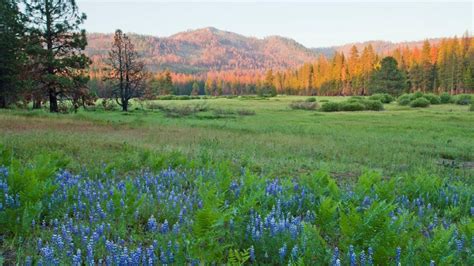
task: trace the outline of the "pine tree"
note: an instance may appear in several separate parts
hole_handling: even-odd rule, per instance
[[[0,15],[1,19],[0,26],[0,108],[5,108],[17,98],[19,93],[19,85],[17,81],[19,80],[20,73],[24,60],[24,54],[22,41],[24,32],[24,22],[16,2],[11,0],[2,0],[0,3]]]
[[[46,0],[42,1],[32,0],[25,0],[24,3],[26,15],[29,19],[29,30],[38,42],[34,60],[38,62],[37,67],[39,82],[42,92],[48,96],[50,108],[51,112],[59,112],[58,100],[63,99],[71,98],[79,93],[88,91],[85,90],[88,79],[85,70],[89,64],[89,60],[83,53],[87,43],[85,30],[79,28],[86,18],[85,14],[79,12],[78,8],[74,0]]]
[[[195,81],[194,81],[192,86],[192,90],[191,95],[195,96],[199,95],[200,88],[199,84]]]
[[[397,62],[394,58],[389,56],[382,59],[381,63],[381,67],[374,72],[371,78],[369,85],[369,89],[370,93],[388,93],[394,95],[400,95],[406,88],[406,78],[403,73],[403,72],[399,70],[397,66]]]

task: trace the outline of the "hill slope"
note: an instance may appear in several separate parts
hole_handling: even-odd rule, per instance
[[[152,70],[170,69],[179,72],[205,72],[211,70],[245,70],[280,69],[298,66],[306,62],[316,59],[317,53],[290,39],[277,36],[273,36],[262,39],[254,38],[212,28],[204,28],[196,30],[183,32],[164,38],[132,34],[130,36],[135,44],[136,48],[143,56]],[[113,34],[103,34],[93,33],[88,35],[88,46],[85,52],[96,62],[102,61],[110,48],[113,38]]]

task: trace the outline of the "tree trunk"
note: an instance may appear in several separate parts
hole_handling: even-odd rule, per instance
[[[128,100],[123,100],[122,103],[122,111],[127,112],[128,112]]]
[[[55,89],[50,89],[49,92],[50,111],[51,112],[58,113],[59,112],[57,98],[57,96],[54,90]]]
[[[33,98],[33,109],[41,109],[41,100],[39,99]]]

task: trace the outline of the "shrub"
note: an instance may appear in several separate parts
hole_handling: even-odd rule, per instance
[[[326,99],[322,99],[324,100],[320,100],[319,102],[324,102],[325,103],[330,101]]]
[[[474,112],[474,103],[471,103],[469,110],[469,111]]]
[[[455,97],[455,103],[459,105],[467,105],[471,104],[472,100],[472,96],[469,94],[460,94]]]
[[[238,111],[237,109],[237,114],[241,116],[249,116],[254,115],[257,113],[253,110],[247,109],[239,109]]]
[[[412,94],[404,94],[399,97],[398,98],[397,100],[399,105],[405,106],[409,105],[412,100]]]
[[[340,106],[341,111],[362,111],[366,109],[365,105],[360,102],[344,102],[342,103],[341,104],[341,108]]]
[[[422,92],[418,91],[413,94],[412,95],[412,99],[415,99],[423,97],[424,95]]]
[[[453,99],[452,100],[452,96],[449,93],[445,92],[444,93],[440,95],[440,100],[442,104],[444,104],[451,103]]]
[[[323,104],[321,108],[321,111],[326,112],[335,112],[340,111],[342,105],[336,102],[328,102],[324,104]]]
[[[440,104],[441,102],[441,101],[440,97],[434,94],[430,93],[429,94],[425,94],[423,97],[427,99],[430,103],[430,104],[437,105],[435,104]]]
[[[290,108],[296,110],[294,109],[309,110],[315,110],[317,107],[317,103],[313,102],[307,102],[299,101],[295,101],[290,104]]]
[[[428,107],[430,105],[430,101],[423,97],[419,98],[417,98],[410,102],[410,106],[415,108],[419,107],[424,108],[424,107]]]
[[[201,112],[207,111],[208,108],[206,104],[197,104],[195,105],[174,106],[168,107],[160,107],[160,110],[164,111],[167,116],[172,117],[182,117],[191,115],[196,113]]]
[[[383,103],[390,103],[395,100],[394,99],[390,94],[384,93],[380,93],[378,94],[374,94],[369,97],[370,100],[377,100]]]
[[[316,102],[317,101],[315,97],[310,97],[305,100],[307,102]]]
[[[359,102],[365,106],[366,111],[367,110],[378,111],[380,111],[384,110],[384,106],[382,102],[378,100],[364,100]]]

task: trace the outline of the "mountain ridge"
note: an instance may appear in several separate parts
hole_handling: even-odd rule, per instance
[[[361,51],[365,45],[371,44],[376,52],[382,54],[387,53],[397,48],[406,46],[410,47],[422,45],[423,41],[394,42],[386,41],[372,41],[352,43],[329,47],[309,48],[290,38],[277,35],[273,35],[262,38],[251,37],[228,31],[221,30],[214,27],[207,27],[198,29],[184,31],[165,37],[160,37],[132,33],[128,34],[134,43],[137,51],[143,56],[145,62],[149,67],[151,71],[160,71],[167,69],[177,72],[188,73],[199,73],[211,71],[226,71],[231,70],[254,71],[262,71],[268,69],[278,70],[297,67],[305,63],[314,61],[321,55],[330,56],[336,52],[342,52],[347,55],[354,44]],[[94,64],[99,65],[104,62],[113,39],[113,33],[88,33],[88,40],[89,44],[86,49],[86,54],[91,57]],[[440,38],[433,39],[438,42]]]

